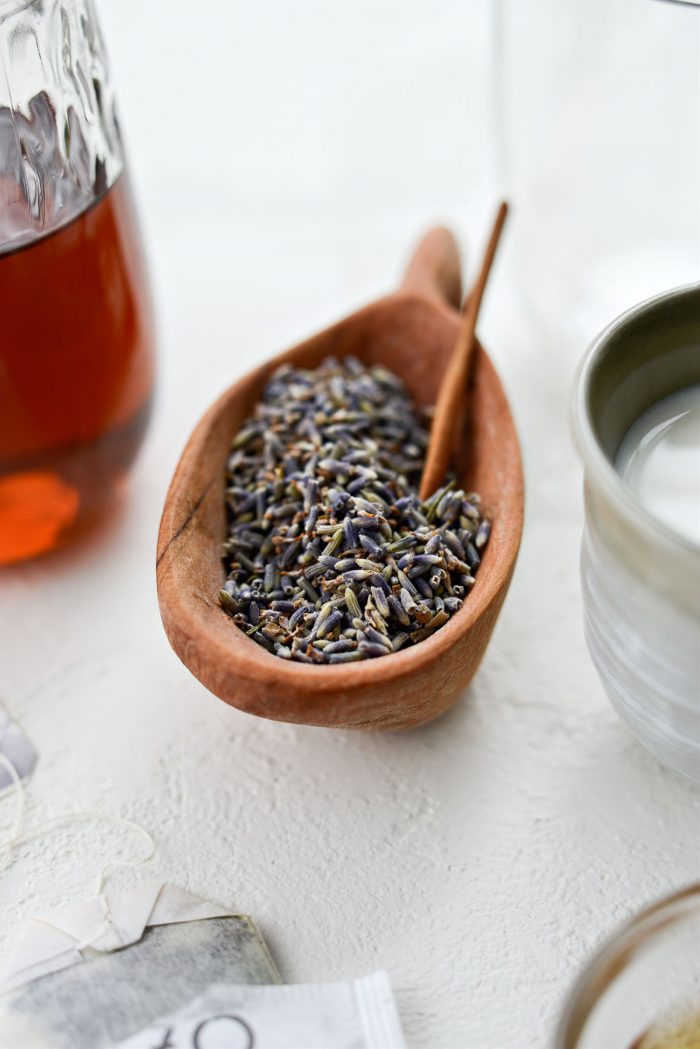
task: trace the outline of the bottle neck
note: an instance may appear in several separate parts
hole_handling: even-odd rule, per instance
[[[84,210],[116,180],[124,163],[107,58],[92,0],[33,0],[28,4],[13,0],[0,0],[0,62],[6,73],[0,88],[0,250],[17,246],[60,227]]]

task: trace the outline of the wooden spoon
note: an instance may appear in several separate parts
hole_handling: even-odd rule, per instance
[[[477,281],[464,306],[465,321],[441,385],[431,428],[429,444],[420,485],[420,498],[427,500],[443,482],[454,448],[455,440],[464,411],[467,382],[475,340],[476,325],[486,285],[508,210],[506,202],[502,202],[497,213]]]
[[[473,588],[461,609],[426,641],[385,657],[343,665],[312,666],[280,660],[247,637],[219,607],[218,592],[226,578],[219,551],[226,532],[224,477],[231,441],[254,407],[271,372],[283,363],[312,368],[329,355],[355,354],[367,365],[380,363],[399,374],[418,404],[434,404],[464,321],[459,312],[459,258],[453,236],[446,230],[434,230],[423,240],[408,269],[405,285],[397,292],[374,303],[245,375],[224,393],[204,415],[188,441],[174,475],[163,511],[158,543],[157,582],[162,619],[172,647],[192,673],[216,696],[249,713],[287,722],[357,729],[401,729],[428,721],[450,707],[462,693],[481,661],[508,587],[520,542],[523,514],[523,481],[517,436],[503,389],[483,348],[475,342],[467,425],[457,448],[454,465],[460,486],[479,492],[493,529]]]

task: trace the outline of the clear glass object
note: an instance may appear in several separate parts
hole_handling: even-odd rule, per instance
[[[698,44],[700,39],[700,8],[694,5],[643,0],[618,3],[602,0],[582,2],[494,0],[499,77],[496,116],[502,190],[514,205],[508,243],[514,279],[521,294],[525,321],[537,329],[536,346],[548,341],[548,368],[568,365],[568,354],[629,304],[650,296],[659,288],[693,281],[700,268],[700,193]]]
[[[609,940],[596,954],[579,977],[567,1002],[554,1041],[555,1049],[693,1049],[700,1043],[700,886],[695,885],[661,901],[638,915]]]
[[[49,551],[74,535],[80,524],[103,510],[137,454],[149,417],[154,377],[154,332],[150,291],[128,177],[105,50],[91,0],[0,0],[0,317],[0,565]]]
[[[632,425],[659,401],[700,384],[700,284],[667,292],[633,308],[606,328],[590,348],[580,368],[575,399],[575,431],[584,466],[585,521],[581,565],[585,633],[588,646],[605,688],[619,714],[643,744],[668,766],[700,782],[700,546],[651,512],[615,469],[620,448]]]

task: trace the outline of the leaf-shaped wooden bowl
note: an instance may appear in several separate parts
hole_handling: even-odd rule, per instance
[[[157,558],[158,595],[163,623],[173,649],[193,674],[215,695],[246,712],[286,722],[367,730],[408,728],[426,722],[449,708],[465,689],[481,661],[510,582],[520,542],[523,520],[523,477],[517,436],[503,388],[484,349],[477,344],[469,388],[465,390],[465,425],[454,455],[460,486],[480,493],[485,513],[492,520],[492,531],[473,588],[459,611],[427,640],[388,656],[342,665],[309,665],[281,660],[248,638],[219,606],[218,593],[226,577],[219,553],[226,532],[225,467],[233,436],[251,413],[269,376],[283,362],[313,369],[327,356],[353,354],[367,364],[380,363],[400,375],[416,402],[432,406],[461,325],[459,260],[454,240],[447,230],[437,229],[424,239],[411,263],[401,290],[368,306],[254,370],[230,387],[206,412],[189,439],[172,480],[161,521]]]

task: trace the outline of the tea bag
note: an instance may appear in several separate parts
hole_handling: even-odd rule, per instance
[[[351,981],[317,984],[270,986],[240,986],[221,984],[213,986],[185,1007],[163,1018],[121,1043],[115,1049],[213,1049],[358,1049],[404,1049],[405,1045],[396,1008],[386,973],[378,972],[367,977]]]
[[[116,1044],[151,1023],[155,1017],[176,1010],[213,984],[229,981],[270,985],[281,979],[254,921],[171,885],[152,883],[129,893],[106,886],[101,895],[55,909],[30,921],[0,983],[0,1044],[51,1049],[98,1049]]]

